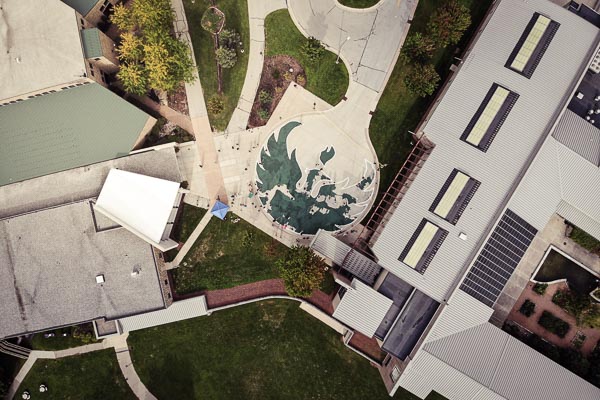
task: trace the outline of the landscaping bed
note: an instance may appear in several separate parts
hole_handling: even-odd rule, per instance
[[[18,390],[16,398],[26,389],[30,392],[32,398],[38,398],[102,400],[107,399],[115,400],[136,398],[124,378],[118,365],[114,349],[108,349],[86,354],[53,360],[38,359],[35,363]],[[48,395],[39,394],[38,390],[40,383],[48,386]]]
[[[579,294],[583,295],[587,295],[598,286],[597,282],[598,278],[573,261],[567,258],[555,250],[551,250],[541,267],[534,278],[535,281],[542,282],[550,282],[562,279],[566,279],[570,288]]]
[[[298,302],[285,300],[269,300],[213,313],[210,317],[198,318],[131,333],[128,339],[135,368],[144,384],[159,399],[185,398],[228,399],[389,399],[377,370],[365,359],[344,347],[340,335],[316,319],[300,309]],[[400,388],[394,398],[400,400],[416,400],[416,397]],[[432,393],[427,400],[442,400],[441,396]]]
[[[34,334],[31,340],[31,345],[33,350],[43,350],[52,351],[61,350],[93,343],[97,341],[92,323],[87,323],[77,326],[67,327],[41,333]]]
[[[519,312],[527,317],[530,317],[535,311],[535,303],[529,300],[525,300],[525,301],[521,306],[519,309]]]
[[[215,55],[215,44],[212,34],[202,28],[201,23],[202,17],[211,3],[203,0],[183,0],[189,31],[193,46],[200,79],[205,99],[208,105],[211,98],[218,97],[222,102],[222,111],[215,113],[209,111],[209,119],[213,128],[221,131],[226,128],[237,105],[245,79],[248,61],[248,53],[250,38],[247,0],[219,0],[214,3],[225,16],[225,29],[233,29],[239,33],[242,46],[237,52],[237,63],[231,68],[221,68],[222,94],[218,93],[218,74]]]
[[[377,4],[381,0],[337,0],[339,3],[345,6],[353,8],[357,8],[362,9],[371,7]]]
[[[194,136],[190,133],[174,124],[168,121],[164,118],[160,117],[144,141],[143,148],[151,147],[168,143],[182,143],[195,140]]]
[[[547,311],[543,311],[538,321],[539,324],[547,330],[555,334],[561,338],[565,337],[568,332],[571,326],[566,322]]]
[[[282,55],[287,55],[298,61],[305,72],[306,80],[305,88],[328,103],[334,105],[341,101],[348,88],[349,80],[348,72],[343,62],[336,63],[337,55],[329,51],[325,51],[316,61],[311,61],[301,48],[308,41],[296,27],[287,9],[274,11],[265,18],[265,56],[270,57]]]
[[[576,243],[587,250],[595,254],[600,255],[600,242],[594,237],[590,235],[586,232],[579,228],[574,226],[569,235],[570,238]]]
[[[276,55],[278,56],[265,57],[261,78],[256,97],[254,101],[248,124],[251,128],[265,125],[277,106],[289,84],[293,82],[304,87],[306,84],[306,77],[304,69],[296,59],[290,56],[284,55]]]
[[[185,84],[182,83],[175,91],[167,93],[167,98],[168,106],[172,109],[177,111],[184,115],[189,116],[189,111],[186,92],[185,89]]]
[[[285,246],[232,213],[229,213],[226,220],[222,221],[216,218],[212,218],[179,267],[172,271],[172,278],[176,293],[180,295],[209,290],[223,289],[249,283],[279,277],[275,262],[284,251]]]

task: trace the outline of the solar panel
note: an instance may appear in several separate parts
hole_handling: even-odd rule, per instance
[[[535,228],[509,209],[507,209],[489,238],[460,287],[463,291],[492,308],[505,286],[507,282],[528,248],[537,232]]]
[[[534,13],[531,19],[512,52],[505,66],[522,75],[528,78],[532,76],[539,63],[560,25],[558,22],[554,21],[549,18],[538,13]]]
[[[485,152],[491,144],[497,133],[506,119],[510,111],[518,99],[519,95],[506,88],[494,83],[484,98],[480,106],[472,118],[461,136],[461,140]]]

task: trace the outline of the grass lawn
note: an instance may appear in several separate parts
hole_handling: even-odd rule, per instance
[[[126,382],[119,368],[114,350],[109,349],[81,355],[54,360],[37,360],[18,390],[16,398],[25,390],[30,391],[32,399],[38,398],[53,399],[84,399],[88,400],[99,399],[132,399],[136,398]],[[39,394],[38,388],[43,382],[49,389],[48,394]]]
[[[183,294],[206,290],[212,290],[232,287],[247,283],[278,277],[278,272],[273,262],[285,251],[285,246],[240,218],[237,223],[231,222],[238,218],[235,214],[229,213],[226,221],[222,221],[216,218],[212,218],[180,266],[172,272],[175,289],[178,294]]]
[[[288,11],[284,9],[273,12],[265,18],[266,56],[287,55],[295,58],[304,68],[306,75],[306,89],[332,105],[337,104],[343,97],[347,90],[349,82],[348,72],[343,62],[335,63],[337,55],[327,50],[317,62],[310,62],[300,49],[307,39],[302,35],[293,22]]]
[[[408,131],[414,131],[435,96],[421,98],[409,93],[404,83],[405,67],[400,57],[396,64],[376,109],[369,128],[370,137],[378,157],[380,163],[388,165],[381,170],[378,201],[382,193],[387,189],[412,148],[410,144],[412,137]],[[464,35],[459,47],[463,49],[483,18],[492,0],[459,0],[471,9],[472,25]],[[411,32],[424,32],[429,16],[447,0],[421,0],[418,4],[411,28]],[[444,81],[449,73],[449,68],[453,61],[455,46],[438,50],[432,61],[441,77]]]
[[[225,129],[238,102],[245,78],[247,67],[250,41],[248,8],[246,0],[217,0],[216,5],[226,16],[225,28],[234,29],[240,33],[245,53],[238,51],[237,64],[231,69],[222,68],[222,74],[224,110],[217,115],[209,114],[211,125],[218,130]],[[214,52],[214,43],[212,35],[201,27],[200,23],[202,16],[210,3],[204,0],[183,0],[187,20],[200,78],[206,101],[217,93],[217,71]]]
[[[160,399],[287,399],[389,399],[377,370],[364,359],[343,346],[340,335],[300,309],[297,301],[273,300],[233,308],[215,313],[209,317],[203,317],[131,333],[128,339],[136,370],[149,390]],[[402,391],[396,395],[395,399],[412,400],[417,398]],[[443,399],[438,396],[429,396],[428,400]]]
[[[89,332],[91,335],[91,339],[87,343],[80,338],[73,337],[73,334],[75,327],[70,327],[62,328],[46,332],[44,333],[55,333],[54,337],[45,338],[43,333],[37,333],[32,337],[31,342],[32,349],[37,350],[47,350],[52,351],[65,349],[84,345],[95,342],[97,341],[95,336],[93,327],[91,323],[83,324],[80,329],[81,332]],[[63,333],[67,333],[67,337],[63,337]]]
[[[600,243],[597,239],[581,229],[577,227],[573,227],[571,234],[569,236],[573,241],[581,246],[587,250],[595,253],[600,255]]]
[[[2,398],[2,390],[8,390],[8,389],[14,378],[25,362],[25,360],[19,359],[0,352],[0,398]]]
[[[187,240],[202,218],[206,214],[207,210],[200,208],[184,203],[181,204],[183,208],[179,217],[179,221],[176,225],[172,234],[172,238],[177,241],[183,243]]]
[[[340,4],[350,7],[355,8],[366,8],[371,7],[377,4],[380,0],[338,0]]]

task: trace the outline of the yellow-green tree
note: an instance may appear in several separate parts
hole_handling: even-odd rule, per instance
[[[311,248],[300,246],[294,246],[286,251],[282,258],[276,261],[276,265],[284,282],[287,293],[291,296],[298,297],[309,297],[313,291],[319,288],[325,276],[325,265],[322,259],[314,253]]]

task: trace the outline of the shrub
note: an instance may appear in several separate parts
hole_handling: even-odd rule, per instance
[[[280,86],[277,86],[275,89],[275,93],[278,94],[282,93],[284,90],[284,88]],[[598,293],[598,296],[600,296],[600,293]]]
[[[241,37],[239,33],[233,29],[223,29],[219,34],[219,47],[225,47],[231,49],[237,49],[240,45],[241,41]]]
[[[471,20],[469,8],[461,4],[456,0],[450,0],[442,7],[437,9],[430,19],[427,25],[427,35],[430,36],[438,47],[444,47],[458,43],[464,32],[471,25]]]
[[[269,111],[265,109],[260,109],[258,112],[258,116],[259,116],[261,120],[265,121],[269,119],[270,115]]]
[[[271,75],[273,79],[278,80],[281,76],[281,74],[279,70],[278,69],[274,69],[271,71]]]
[[[310,248],[301,246],[293,246],[287,250],[283,257],[276,261],[276,265],[284,282],[287,293],[291,296],[300,297],[307,297],[311,295],[313,291],[319,288],[324,278],[325,270],[325,265],[322,259],[313,252]]]
[[[534,292],[540,295],[544,295],[548,285],[544,283],[535,283],[535,284],[532,289]]]
[[[208,100],[207,105],[207,109],[211,114],[215,115],[219,114],[223,111],[224,107],[224,103],[222,99],[222,98],[217,95],[214,95]]]
[[[550,332],[553,333],[562,338],[567,334],[571,326],[566,322],[555,316],[551,313],[547,311],[543,311],[537,323]]]
[[[232,68],[237,62],[237,54],[235,50],[236,49],[232,49],[224,47],[219,47],[215,52],[216,59],[219,65],[224,68]]]
[[[303,75],[298,75],[296,78],[297,83],[302,86],[305,86],[306,82],[306,77]]]
[[[301,53],[305,55],[310,62],[315,62],[319,60],[324,53],[324,47],[320,41],[314,37],[311,36],[304,42],[300,49]]]
[[[265,90],[261,90],[259,93],[259,100],[261,104],[269,104],[273,99],[273,97],[270,92],[269,92]]]
[[[582,247],[590,251],[595,252],[600,252],[600,242],[595,238],[579,228],[574,227],[569,237],[576,243]]]
[[[416,61],[422,63],[424,63],[431,59],[436,49],[435,43],[430,36],[426,36],[418,32],[409,35],[403,44],[402,51],[403,56],[409,59],[409,61]]]
[[[441,79],[432,64],[423,65],[419,64],[415,64],[405,76],[404,82],[408,90],[415,95],[422,97],[428,96],[434,93]]]
[[[283,76],[284,80],[288,82],[292,80],[293,78],[293,74],[288,71],[287,71],[285,72],[284,72]]]
[[[527,299],[521,306],[519,310],[519,312],[527,317],[531,316],[534,312],[535,308],[535,303]]]
[[[578,317],[585,311],[590,308],[591,304],[591,298],[587,295],[580,295],[570,290],[559,290],[553,295],[552,302],[556,304],[572,315]]]

